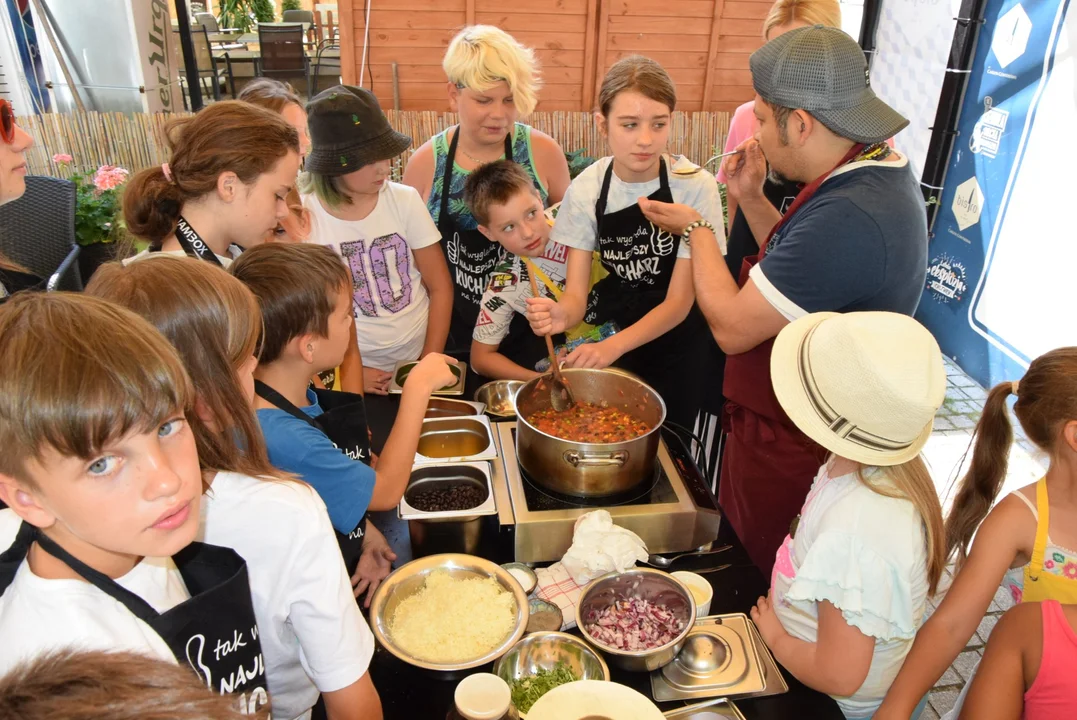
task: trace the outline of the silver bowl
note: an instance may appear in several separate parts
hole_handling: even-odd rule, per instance
[[[518,389],[523,386],[525,382],[514,380],[499,380],[483,384],[475,393],[474,400],[486,404],[486,413],[500,417],[512,417],[516,416],[514,401],[514,397]]]
[[[594,580],[582,590],[578,604],[577,623],[580,631],[585,639],[608,656],[610,663],[625,670],[639,672],[656,670],[671,662],[680,650],[694,624],[696,611],[694,600],[688,588],[664,571],[647,568],[635,568],[621,573],[609,573]],[[685,626],[677,637],[663,646],[641,651],[627,651],[606,646],[591,636],[585,626],[616,600],[624,598],[641,598],[667,607]]]
[[[529,618],[528,601],[519,583],[504,569],[492,562],[476,556],[461,554],[439,554],[417,559],[402,566],[391,573],[378,588],[372,600],[369,613],[370,624],[377,641],[392,654],[406,663],[425,669],[452,673],[480,666],[493,661],[505,653],[523,636]],[[389,628],[389,623],[400,602],[420,590],[429,574],[436,570],[444,570],[457,579],[492,577],[507,591],[513,594],[516,602],[516,614],[514,629],[497,647],[475,658],[454,663],[437,663],[415,657],[395,644]]]
[[[600,655],[584,641],[570,634],[554,631],[529,633],[518,642],[494,664],[493,672],[511,685],[514,681],[535,674],[541,670],[551,670],[560,662],[564,663],[574,674],[578,680],[610,680],[609,669]]]

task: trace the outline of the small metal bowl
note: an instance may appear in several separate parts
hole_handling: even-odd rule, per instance
[[[579,680],[598,680],[609,681],[610,676],[608,667],[599,654],[584,641],[572,635],[562,632],[549,631],[530,633],[518,642],[494,664],[493,672],[511,685],[514,681],[535,674],[541,670],[551,670],[560,662],[564,663]],[[527,717],[521,713],[521,718]]]
[[[561,609],[556,605],[540,598],[534,597],[529,600],[529,618],[526,633],[558,631],[562,628],[564,619]]]
[[[594,580],[583,589],[579,599],[577,613],[577,625],[584,638],[608,656],[610,663],[625,670],[639,672],[656,670],[673,661],[694,625],[696,613],[694,600],[690,591],[685,585],[664,571],[647,568],[635,568],[621,573],[609,573]],[[616,600],[626,598],[641,598],[657,604],[663,604],[685,625],[679,635],[663,646],[642,651],[627,651],[609,647],[592,637],[585,626]]]
[[[485,404],[487,413],[499,417],[516,417],[514,397],[518,389],[524,385],[523,381],[509,380],[499,380],[483,384],[475,393],[474,400]]]
[[[376,590],[369,611],[370,624],[378,643],[399,659],[414,666],[430,670],[453,673],[490,663],[508,651],[523,635],[529,618],[528,601],[519,584],[507,571],[496,564],[480,557],[463,554],[438,554],[414,560],[393,571]],[[444,570],[453,577],[462,579],[492,577],[506,590],[513,594],[516,604],[515,627],[498,646],[476,658],[453,663],[437,663],[415,657],[395,644],[389,626],[390,620],[402,600],[416,593],[423,587],[427,576],[436,570]]]
[[[529,595],[536,588],[538,581],[537,576],[533,569],[522,563],[516,562],[504,563],[500,566],[508,571],[517,570],[527,577],[527,581],[520,581],[525,593]]]

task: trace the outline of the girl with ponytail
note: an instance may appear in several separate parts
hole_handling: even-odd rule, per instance
[[[129,180],[122,205],[128,233],[150,243],[149,249],[135,257],[141,258],[156,252],[192,256],[227,267],[233,255],[250,246],[261,244],[290,212],[286,199],[295,182],[299,166],[300,141],[296,129],[278,114],[246,102],[226,101],[211,105],[193,116],[172,121],[167,127],[167,141],[172,153],[168,162],[142,171]]]
[[[943,602],[920,631],[902,669],[875,718],[909,718],[913,709],[971,639],[1001,583],[1008,588],[1017,601],[1056,600],[1065,604],[1077,603],[1077,553],[1066,548],[1077,548],[1077,346],[1055,349],[1033,360],[1022,380],[1002,383],[991,389],[976,430],[971,465],[961,484],[945,526],[948,553],[956,553],[959,571]],[[1008,456],[1013,437],[1007,406],[1009,395],[1016,395],[1014,411],[1027,437],[1051,458],[1048,471],[1038,482],[1011,493],[991,509],[1006,477]]]

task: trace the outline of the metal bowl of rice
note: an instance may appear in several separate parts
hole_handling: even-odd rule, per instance
[[[370,625],[379,644],[399,659],[409,664],[433,671],[454,672],[477,667],[494,661],[506,652],[523,636],[529,617],[527,598],[519,584],[506,569],[482,558],[464,554],[438,554],[414,560],[393,571],[378,588],[372,600],[369,613]]]

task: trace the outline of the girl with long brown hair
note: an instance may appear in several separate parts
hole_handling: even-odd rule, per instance
[[[946,560],[943,520],[935,486],[920,453],[932,430],[934,417],[945,396],[946,378],[939,346],[928,330],[908,316],[888,312],[813,313],[788,324],[777,336],[771,358],[771,374],[776,397],[796,427],[831,453],[820,470],[776,557],[769,598],[760,598],[751,615],[776,659],[804,684],[833,696],[846,718],[868,719],[881,702],[909,650],[925,612],[927,598],[935,593]]]
[[[270,463],[253,411],[255,354],[263,327],[258,302],[245,285],[221,269],[192,259],[161,256],[125,266],[113,264],[100,268],[86,292],[127,307],[152,322],[178,350],[197,391],[189,418],[198,448],[206,490],[198,540],[234,549],[247,560],[255,611],[265,656],[266,674],[275,717],[292,718],[305,715],[323,694],[329,717],[350,717],[343,709],[361,707],[365,717],[380,717],[380,703],[367,672],[374,640],[356,605],[324,503],[309,486],[276,470]]]
[[[139,172],[128,181],[123,206],[128,233],[150,243],[149,249],[136,258],[155,252],[192,256],[226,267],[234,255],[248,247],[261,244],[289,212],[287,197],[295,182],[299,167],[300,142],[296,130],[278,114],[245,102],[225,101],[210,106],[191,117],[174,120],[167,127],[167,141],[172,153],[168,162]]]
[[[975,631],[1002,583],[1017,601],[1055,600],[1070,604],[1077,603],[1077,554],[1069,548],[1077,548],[1077,347],[1057,348],[1033,360],[1021,381],[1003,382],[991,389],[976,429],[970,467],[962,480],[946,525],[947,554],[956,552],[959,570],[944,600],[917,635],[916,642],[876,718],[905,718],[963,649]],[[1040,481],[1011,493],[991,509],[1005,479],[1013,434],[1007,403],[1011,394],[1017,397],[1013,410],[1028,438],[1051,459],[1048,470]]]

